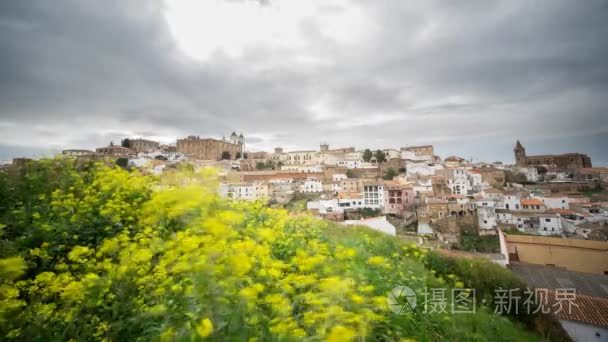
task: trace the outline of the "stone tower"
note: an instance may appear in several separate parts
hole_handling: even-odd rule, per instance
[[[526,164],[526,153],[525,149],[522,145],[518,139],[514,149],[514,153],[515,157],[516,165],[521,166],[525,166]]]

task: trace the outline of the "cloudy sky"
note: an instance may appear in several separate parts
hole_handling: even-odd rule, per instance
[[[485,0],[448,1],[356,0],[103,0],[25,0],[0,2],[0,159],[21,155],[38,156],[65,148],[95,148],[125,137],[144,137],[169,142],[189,134],[216,137],[235,131],[244,133],[250,150],[269,150],[277,145],[289,149],[310,149],[325,141],[334,147],[353,146],[360,148],[396,147],[414,144],[434,144],[440,156],[456,155],[477,160],[513,162],[512,148],[518,137],[531,153],[588,152],[596,165],[608,162],[608,0],[489,1]]]

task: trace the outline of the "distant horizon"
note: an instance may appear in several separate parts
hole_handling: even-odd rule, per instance
[[[472,153],[450,153],[441,150],[451,147],[453,148],[454,142],[423,143],[415,144],[404,144],[393,146],[357,146],[353,144],[333,144],[329,143],[330,149],[337,148],[355,147],[356,151],[361,151],[367,148],[374,151],[378,149],[392,148],[398,150],[402,147],[409,146],[417,146],[430,145],[434,146],[435,154],[442,159],[452,156],[457,156],[469,160],[473,159],[474,163],[481,162],[488,163],[501,162],[506,165],[515,164],[513,153],[513,148],[517,140],[516,138],[507,152],[502,154],[508,154],[511,158],[505,158],[483,159],[475,157]],[[569,150],[559,150],[559,146],[564,146],[564,144],[556,145],[554,141],[535,141],[525,137],[519,139],[526,149],[528,155],[560,154],[571,153],[587,154],[591,157],[593,166],[608,166],[608,155],[602,156],[607,159],[601,159],[602,153],[597,160],[594,155],[583,150],[575,150],[574,147]],[[52,157],[63,150],[70,149],[79,149],[94,150],[97,148],[107,146],[110,142],[109,140],[106,144],[98,146],[89,145],[83,146],[56,147],[45,149],[37,149],[30,147],[17,147],[24,152],[11,154],[0,145],[0,161],[7,161],[13,158],[39,158]],[[261,148],[253,147],[247,141],[247,137],[244,133],[246,141],[246,152],[274,152],[274,147],[282,147],[285,152],[308,150],[312,150],[319,151],[321,142],[315,146],[309,145],[304,146],[302,145],[291,148],[287,145],[279,145],[272,147]],[[175,145],[177,139],[181,139],[191,135],[195,136],[198,134],[190,134],[171,140],[170,138],[158,139],[158,137],[146,137],[136,136],[122,137],[122,139],[126,138],[135,139],[139,138],[157,141],[162,144],[170,144]],[[222,136],[204,136],[198,135],[204,138],[222,139]],[[120,145],[121,139],[113,140],[115,145]],[[542,146],[551,148],[543,149]]]

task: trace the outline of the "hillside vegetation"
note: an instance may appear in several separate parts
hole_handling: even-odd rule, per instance
[[[216,175],[209,169],[197,173],[186,169],[165,175],[160,179],[102,164],[78,164],[67,158],[28,163],[24,168],[0,174],[0,339],[51,341],[66,340],[244,340],[269,340],[346,341],[358,339],[396,341],[487,341],[530,341],[557,337],[538,334],[538,317],[508,318],[494,314],[491,306],[478,306],[475,314],[425,313],[423,302],[425,287],[484,287],[476,295],[491,301],[490,291],[499,286],[519,285],[505,270],[489,263],[449,260],[386,236],[361,228],[342,228],[305,215],[292,216],[287,211],[268,208],[260,203],[229,202],[216,196]],[[406,285],[415,290],[420,302],[413,312],[398,316],[387,309],[387,292],[397,285]]]

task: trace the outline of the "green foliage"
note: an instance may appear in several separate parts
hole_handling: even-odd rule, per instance
[[[386,161],[386,157],[385,153],[381,150],[378,149],[375,153],[375,156],[377,163],[381,163]]]
[[[362,217],[367,218],[371,217],[375,217],[380,216],[382,212],[380,209],[375,209],[369,208],[365,207],[367,208],[361,208],[359,211]]]
[[[343,341],[360,337],[372,340],[474,340],[517,341],[538,340],[537,336],[481,307],[475,315],[448,315],[423,312],[423,303],[412,313],[402,316],[387,311],[386,294],[395,285],[409,285],[422,299],[425,287],[461,287],[463,282],[443,272],[459,272],[474,285],[484,282],[482,267],[446,263],[427,255],[427,251],[368,229],[339,227],[305,215],[290,215],[284,210],[270,209],[261,203],[231,202],[217,196],[217,175],[207,169],[197,172],[187,167],[165,174],[159,179],[111,166],[92,164],[77,168],[71,160],[50,160],[32,164],[2,180],[0,191],[13,194],[5,200],[0,238],[12,245],[14,253],[0,257],[0,335],[2,339],[53,341],[60,340],[250,340],[314,340]],[[505,275],[491,268],[487,276],[492,286],[516,285],[504,279]]]
[[[129,159],[127,158],[121,157],[116,159],[116,164],[122,168],[124,169],[128,168]]]
[[[460,238],[460,242],[457,248],[466,251],[471,251],[485,253],[496,253],[500,252],[500,247],[499,240],[498,236],[493,235],[485,236],[480,236],[477,234],[461,234]]]
[[[349,168],[346,172],[347,179],[348,178],[355,178],[355,176],[354,172],[350,169]]]
[[[392,168],[388,168],[385,172],[382,178],[385,180],[393,180],[394,177],[397,176],[398,173]]]
[[[256,162],[256,169],[259,170],[264,170],[266,167],[265,163],[263,162]]]
[[[231,159],[231,155],[229,151],[223,151],[221,157],[222,160],[229,160]]]
[[[365,149],[363,153],[362,158],[365,162],[370,162],[373,156],[373,154],[371,150],[369,149]]]

